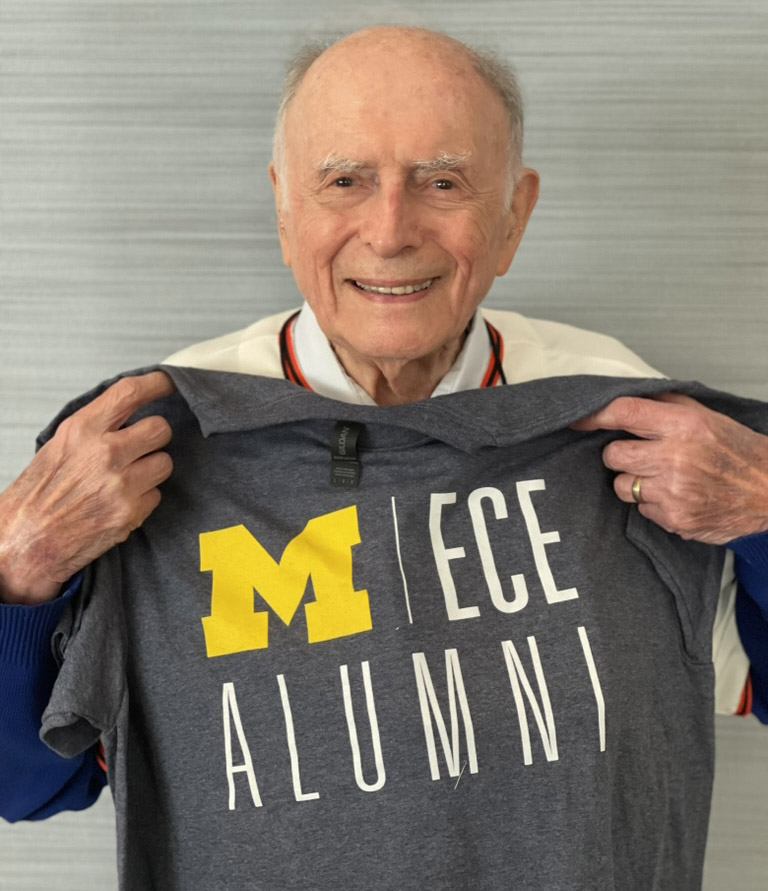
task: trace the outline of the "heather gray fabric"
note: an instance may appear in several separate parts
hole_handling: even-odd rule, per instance
[[[666,381],[568,377],[458,394],[389,409],[336,403],[279,380],[167,367],[180,393],[154,405],[172,422],[174,470],[159,508],[130,539],[90,567],[83,594],[57,631],[63,666],[43,721],[43,739],[70,756],[103,737],[118,818],[120,886],[131,891],[418,889],[549,891],[688,891],[700,888],[713,768],[713,682],[711,634],[723,552],[668,535],[616,499],[599,455],[610,434],[577,434],[566,425],[620,394],[652,394],[673,386],[764,430],[768,413],[764,405]],[[359,488],[332,488],[330,440],[337,421],[361,422]],[[104,387],[69,405],[55,423]]]

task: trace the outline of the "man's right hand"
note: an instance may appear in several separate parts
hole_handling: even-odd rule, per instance
[[[140,407],[173,393],[176,387],[164,372],[153,372],[147,375],[123,378],[60,424],[54,436],[41,448],[25,471],[0,497],[0,602],[34,605],[54,598],[66,580],[118,543],[123,541],[150,515],[160,502],[159,486],[173,472],[170,455],[159,450],[168,444],[173,434],[167,421],[159,416],[147,417],[129,426],[124,426]]]

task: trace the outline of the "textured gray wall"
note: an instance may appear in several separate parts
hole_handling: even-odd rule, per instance
[[[271,120],[284,60],[305,37],[389,21],[432,26],[498,49],[517,63],[528,102],[527,163],[542,171],[542,198],[510,277],[498,283],[488,302],[613,333],[672,376],[691,377],[740,393],[768,398],[768,331],[766,255],[768,220],[768,0],[647,0],[493,0],[391,3],[231,0],[168,0],[152,3],[109,0],[0,0],[0,414],[0,486],[26,464],[34,435],[64,400],[116,371],[149,363],[192,341],[243,326],[257,316],[298,303],[295,288],[280,263],[268,177]],[[768,886],[766,735],[750,721],[720,721],[717,790],[707,869],[706,891],[757,891]],[[96,808],[36,825],[0,826],[0,890],[114,889],[111,806],[106,795]]]

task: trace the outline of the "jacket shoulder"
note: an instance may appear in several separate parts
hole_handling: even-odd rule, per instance
[[[165,359],[163,364],[178,366],[274,377],[283,377],[279,344],[279,333],[284,323],[297,310],[293,309],[263,318],[245,328],[183,348]]]
[[[502,333],[505,347],[503,365],[507,381],[513,383],[555,376],[580,374],[623,377],[665,377],[662,373],[646,363],[631,350],[613,337],[566,324],[526,317],[518,313],[484,308],[481,314]]]

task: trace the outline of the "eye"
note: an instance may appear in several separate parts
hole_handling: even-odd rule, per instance
[[[353,179],[349,176],[340,176],[333,180],[333,185],[339,188],[348,188],[354,185]]]
[[[439,179],[433,182],[434,188],[441,190],[451,190],[454,188],[454,184],[451,180],[445,179]]]

